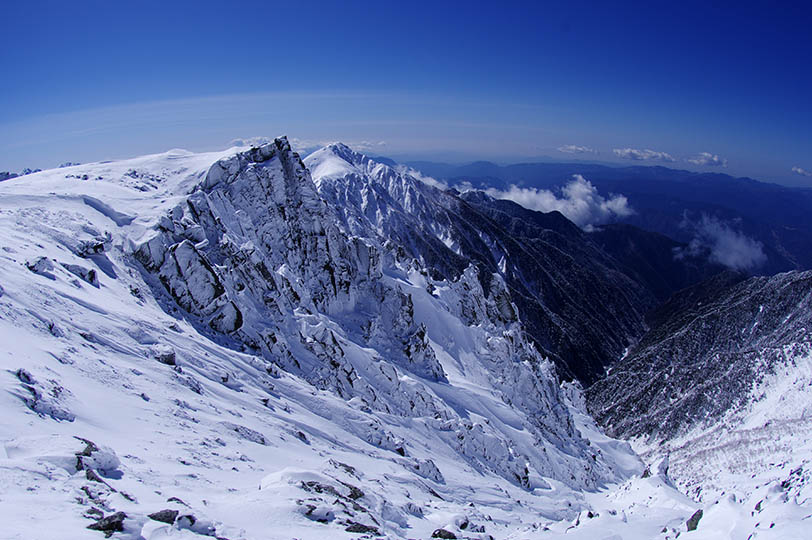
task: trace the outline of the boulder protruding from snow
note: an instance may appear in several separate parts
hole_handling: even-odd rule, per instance
[[[171,366],[175,366],[177,362],[175,350],[171,346],[164,344],[154,346],[150,350],[151,356],[160,363]]]
[[[165,509],[149,514],[148,517],[153,520],[169,524],[174,524],[175,520],[179,514],[178,510],[169,509]]]
[[[85,444],[85,448],[76,453],[77,461],[76,470],[94,470],[107,477],[116,476],[120,476],[120,461],[116,454],[111,448],[97,445],[93,442],[87,439],[80,437],[74,437],[78,440]]]
[[[56,279],[52,273],[54,266],[52,261],[48,258],[43,256],[44,257],[39,257],[26,263],[27,268],[33,273],[47,277],[51,279]]]
[[[91,285],[98,288],[100,285],[96,271],[93,269],[86,268],[80,265],[65,263],[61,263],[63,267],[71,273],[75,275]]]
[[[703,509],[699,509],[687,520],[686,525],[688,532],[696,530],[698,526],[699,522],[703,516]]]
[[[122,532],[124,529],[123,524],[127,516],[124,512],[116,512],[116,513],[106,516],[87,526],[88,529],[100,531],[104,533],[107,538],[111,537],[114,532]]]

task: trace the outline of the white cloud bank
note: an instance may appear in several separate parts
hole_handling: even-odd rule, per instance
[[[759,267],[767,261],[767,257],[764,252],[762,243],[747,236],[743,233],[734,229],[728,224],[714,217],[703,214],[699,222],[694,223],[687,220],[683,221],[682,227],[694,228],[694,237],[687,248],[687,254],[695,256],[706,254],[710,261],[723,265],[734,270],[749,270]],[[685,250],[675,252],[677,258],[683,257]]]
[[[798,166],[794,166],[791,171],[799,175],[808,177],[812,177],[812,171],[809,171],[802,168]]]
[[[590,147],[585,146],[581,146],[570,144],[571,145],[566,145],[556,148],[559,152],[571,154],[598,154],[598,151]]]
[[[686,159],[687,162],[697,165],[704,166],[718,166],[727,167],[728,160],[720,157],[720,156],[706,152],[701,152],[696,156]]]
[[[619,149],[612,149],[614,154],[621,158],[639,161],[651,161],[674,162],[677,160],[671,155],[665,152],[656,151],[648,149],[621,148]]]
[[[529,209],[545,212],[557,210],[580,227],[588,229],[595,225],[608,222],[615,218],[631,215],[633,211],[629,205],[626,197],[622,195],[612,195],[608,198],[599,194],[597,189],[581,175],[575,174],[570,182],[561,189],[561,197],[557,196],[554,192],[546,189],[522,188],[512,184],[507,190],[487,189],[486,193],[494,198],[510,200]]]

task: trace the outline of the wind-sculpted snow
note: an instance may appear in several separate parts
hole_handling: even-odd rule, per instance
[[[520,525],[572,516],[583,504],[582,492],[628,476],[630,469],[617,463],[634,455],[598,449],[579,434],[550,364],[527,340],[503,279],[467,265],[455,279],[440,279],[394,245],[377,242],[370,233],[348,234],[331,204],[321,197],[305,166],[283,138],[256,149],[197,155],[178,151],[117,163],[88,164],[66,171],[48,171],[4,182],[0,196],[0,337],[4,344],[0,468],[3,502],[4,531],[21,538],[45,515],[61,515],[58,526],[43,529],[42,537],[96,538],[104,530],[119,537],[159,539],[177,534],[248,538],[324,538],[378,533],[388,537],[428,537],[440,527],[471,538],[506,535]],[[102,449],[117,460],[115,470],[100,465]]]

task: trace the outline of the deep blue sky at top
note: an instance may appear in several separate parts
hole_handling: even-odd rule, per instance
[[[679,160],[670,166],[756,176],[766,180],[812,184],[812,178],[790,172],[793,166],[812,171],[812,7],[807,3],[766,3],[720,7],[697,3],[459,2],[5,2],[0,9],[4,37],[0,60],[4,81],[0,89],[0,169],[55,165],[59,161],[105,159],[181,147],[197,150],[223,148],[234,138],[287,133],[305,145],[339,139],[389,155],[454,160],[492,159],[507,161],[544,156],[621,162],[611,149],[629,147],[667,152]],[[695,166],[683,160],[705,151],[729,160],[728,169]],[[564,154],[555,149],[569,144],[594,148],[599,154]]]

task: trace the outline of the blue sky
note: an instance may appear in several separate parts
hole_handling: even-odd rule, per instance
[[[710,6],[703,3],[618,3],[374,2],[127,2],[27,2],[3,2],[4,42],[0,55],[4,84],[0,86],[0,170],[55,166],[60,162],[119,158],[177,147],[199,150],[225,148],[233,138],[287,134],[304,146],[339,139],[375,154],[457,161],[487,159],[506,162],[538,158],[583,159],[632,164],[656,164],[750,176],[771,181],[812,186],[812,178],[792,171],[793,166],[812,175],[812,37],[812,9],[799,3]]]

